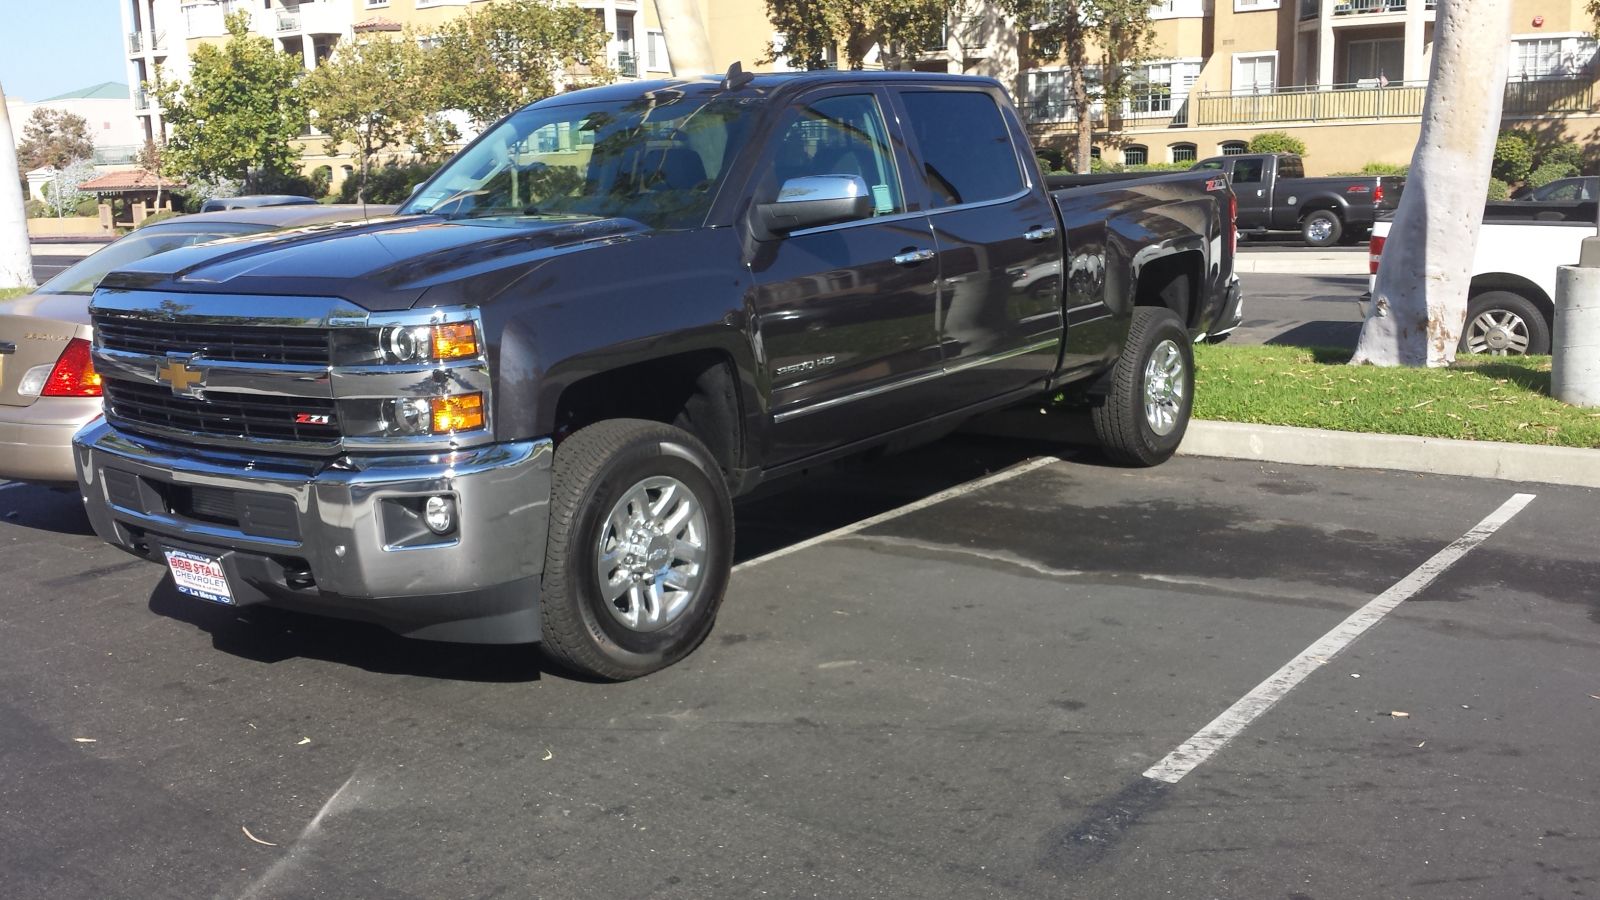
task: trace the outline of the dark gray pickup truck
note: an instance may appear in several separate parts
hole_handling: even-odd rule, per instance
[[[765,480],[869,448],[936,435],[980,412],[1060,392],[1090,407],[1107,454],[1126,464],[1154,465],[1174,453],[1191,412],[1192,341],[1238,324],[1231,193],[1223,176],[1189,173],[1051,193],[1045,188],[1018,118],[998,82],[951,76],[833,72],[627,84],[563,94],[511,114],[451,160],[393,217],[170,251],[106,277],[93,298],[94,361],[105,382],[105,421],[78,434],[74,452],[91,522],[103,539],[169,568],[178,591],[220,604],[262,603],[376,622],[421,639],[542,644],[556,663],[602,678],[634,678],[683,658],[709,633],[731,573],[734,497]]]
[[[1325,247],[1340,243],[1357,243],[1366,237],[1378,215],[1396,210],[1405,180],[1399,176],[1355,175],[1305,178],[1301,157],[1291,153],[1263,153],[1212,157],[1197,163],[1191,170],[1221,172],[1229,176],[1238,204],[1238,228],[1246,234],[1263,234],[1273,231],[1299,231],[1308,246]]]

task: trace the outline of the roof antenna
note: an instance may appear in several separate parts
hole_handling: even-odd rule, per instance
[[[739,90],[753,81],[756,76],[752,73],[748,73],[743,70],[740,61],[734,61],[730,66],[722,82],[722,90]]]

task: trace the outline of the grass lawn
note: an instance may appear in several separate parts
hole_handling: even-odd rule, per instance
[[[23,288],[6,288],[0,290],[0,300],[3,300],[18,296],[28,292],[28,290]]]
[[[1194,414],[1199,418],[1237,422],[1320,428],[1334,430],[1498,441],[1600,449],[1600,410],[1567,406],[1550,398],[1550,357],[1464,356],[1450,369],[1347,367],[1350,350],[1269,346],[1203,345],[1195,347],[1197,380]]]

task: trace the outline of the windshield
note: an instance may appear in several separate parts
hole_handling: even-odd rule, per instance
[[[174,223],[153,225],[139,230],[111,244],[60,273],[37,289],[37,293],[90,295],[105,275],[123,266],[172,249],[205,243],[227,236],[256,233],[271,230],[267,225],[233,223]]]
[[[659,229],[689,228],[701,225],[716,192],[747,135],[759,98],[690,99],[670,91],[625,102],[534,107],[517,112],[449,162],[399,213],[432,213],[450,218],[627,217]]]

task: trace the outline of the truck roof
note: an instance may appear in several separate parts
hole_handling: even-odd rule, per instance
[[[869,83],[942,83],[1002,88],[999,81],[987,77],[936,73],[866,70],[812,70],[787,73],[746,73],[750,81],[730,90],[724,88],[725,75],[719,74],[700,77],[627,82],[595,87],[557,95],[537,102],[531,106],[567,105],[576,102],[607,102],[637,99],[659,91],[676,91],[692,97],[726,94],[730,96],[765,96],[808,86],[854,82]]]

